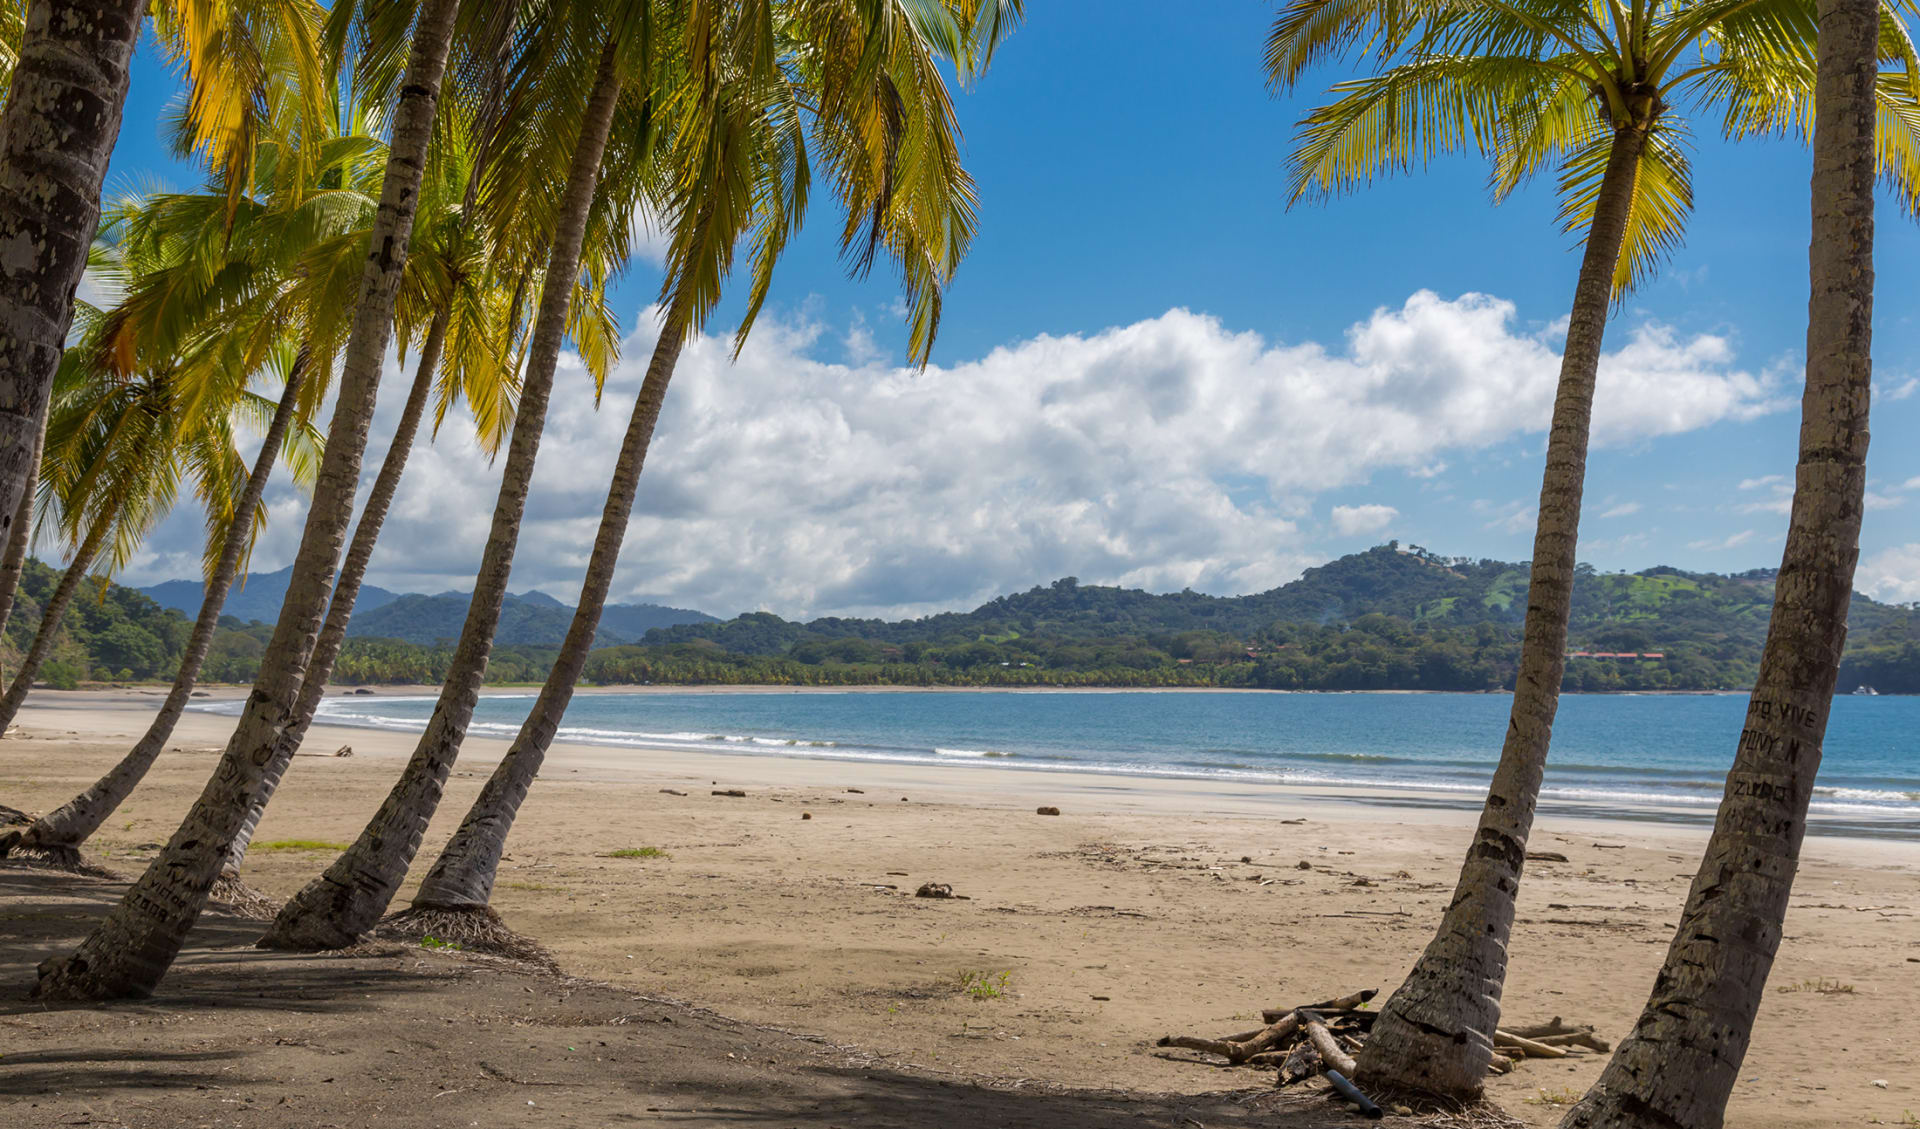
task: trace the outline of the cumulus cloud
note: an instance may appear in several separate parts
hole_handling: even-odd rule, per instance
[[[1630,501],[1614,505],[1604,510],[1599,516],[1603,519],[1609,519],[1629,516],[1637,513],[1643,508],[1640,502]]]
[[[1334,529],[1341,535],[1350,536],[1375,533],[1384,529],[1400,514],[1396,508],[1383,504],[1372,503],[1355,506],[1337,505],[1332,508],[1331,518]]]
[[[1252,592],[1286,581],[1325,555],[1298,526],[1318,495],[1388,470],[1417,475],[1452,457],[1544,433],[1559,365],[1550,336],[1520,327],[1512,303],[1472,294],[1448,301],[1424,290],[1355,324],[1340,345],[1273,343],[1185,309],[1090,335],[1042,336],[998,347],[983,357],[921,371],[884,364],[817,321],[764,318],[737,364],[723,335],[688,342],[649,458],[614,597],[660,599],[723,614],[762,606],[787,614],[924,614],[1065,575],[1159,589]],[[560,373],[516,566],[515,590],[537,585],[569,601],[577,590],[617,446],[651,346],[651,329],[632,338],[596,413],[585,374],[571,357]],[[1775,378],[1738,369],[1727,340],[1640,326],[1603,363],[1593,423],[1596,444],[1622,444],[1756,416],[1776,409]],[[410,590],[466,589],[484,543],[498,476],[452,418],[437,444],[416,454],[372,570],[375,583]],[[256,568],[289,562],[300,522],[280,513],[256,554]],[[1335,509],[1335,527],[1382,528],[1395,511],[1375,503]],[[404,385],[390,380],[364,482],[370,480]],[[135,579],[189,574],[157,548]],[[1505,529],[1532,527],[1524,504],[1491,516]],[[172,548],[174,560],[198,559],[191,536]]]
[[[1856,589],[1878,600],[1895,603],[1910,603],[1920,601],[1920,543],[1910,543],[1888,548],[1865,558],[1859,563],[1855,580]]]

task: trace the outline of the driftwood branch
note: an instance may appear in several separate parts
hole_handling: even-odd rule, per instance
[[[1350,1077],[1358,1072],[1355,1062],[1338,1043],[1318,1016],[1304,1010],[1301,1014],[1302,1025],[1309,1040],[1327,1068],[1338,1071]]]
[[[1560,1047],[1550,1045],[1503,1030],[1496,1030],[1493,1040],[1496,1047],[1510,1047],[1520,1050],[1528,1057],[1554,1059],[1567,1057],[1569,1052]]]

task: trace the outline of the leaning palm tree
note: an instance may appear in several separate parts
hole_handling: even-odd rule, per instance
[[[613,579],[644,462],[681,348],[717,302],[735,244],[748,237],[757,247],[750,314],[764,294],[780,250],[805,205],[782,191],[794,179],[788,168],[804,169],[805,149],[761,119],[768,102],[750,97],[749,88],[721,85],[711,115],[680,130],[672,166],[684,169],[665,213],[674,219],[672,251],[661,301],[661,327],[620,451],[575,613],[559,655],[519,734],[426,878],[408,910],[389,919],[382,929],[406,935],[451,936],[473,946],[519,953],[534,951],[502,925],[489,903],[497,869],[512,824],[554,738],[587,658]],[[834,15],[795,5],[793,41],[838,43],[841,52],[821,52],[819,76],[854,74],[859,66],[849,53],[878,34],[899,47],[879,65],[907,110],[892,121],[892,142],[869,150],[847,144],[880,108],[857,97],[831,104],[839,114],[816,120],[815,146],[825,157],[851,223],[843,230],[843,247],[863,239],[898,258],[907,281],[914,358],[924,364],[930,353],[944,287],[968,247],[973,228],[973,192],[958,160],[957,129],[945,91],[915,40],[936,44],[969,77],[985,67],[998,41],[1018,23],[1020,4],[951,2],[942,9],[887,12],[902,24],[834,25]],[[731,198],[755,201],[746,211],[730,212],[714,204]],[[896,184],[914,185],[912,192],[873,196]],[[751,316],[736,333],[736,352],[751,328]],[[764,139],[756,146],[739,145],[732,137]],[[784,96],[804,98],[804,86]]]
[[[113,314],[94,319],[83,345],[66,353],[52,406],[40,484],[44,507],[74,548],[71,563],[45,605],[39,630],[0,703],[0,730],[12,723],[57,636],[64,612],[85,576],[98,565],[109,573],[122,567],[175,502],[181,481],[190,477],[207,513],[210,535],[250,545],[265,511],[244,501],[235,474],[246,466],[235,450],[235,415],[279,420],[272,451],[260,464],[270,467],[295,413],[303,364],[293,363],[278,405],[248,391],[225,364],[170,364],[151,371],[127,372],[114,365]],[[295,452],[310,455],[311,443],[297,443]]]
[[[1814,9],[1804,0],[1713,0],[1598,6],[1583,0],[1427,0],[1410,4],[1292,0],[1276,22],[1266,53],[1275,88],[1290,89],[1317,60],[1366,44],[1384,64],[1376,74],[1336,85],[1337,101],[1308,113],[1291,163],[1295,198],[1354,187],[1381,173],[1408,169],[1446,152],[1477,151],[1493,161],[1495,196],[1504,196],[1548,166],[1558,166],[1564,226],[1585,237],[1548,439],[1519,665],[1503,750],[1459,882],[1432,942],[1381,1012],[1357,1065],[1375,1084],[1454,1097],[1478,1096],[1491,1057],[1516,896],[1562,680],[1592,403],[1606,321],[1614,299],[1648,276],[1679,239],[1692,202],[1685,124],[1675,104],[1720,110],[1728,137],[1787,129],[1810,104]],[[1895,142],[1884,169],[1902,185],[1920,184],[1920,159],[1909,139]],[[1896,111],[1913,105],[1913,91],[1891,90]]]
[[[244,379],[265,363],[291,355],[280,396],[237,502],[237,513],[265,515],[260,503],[267,479],[296,417],[308,418],[327,387],[342,325],[331,303],[315,303],[301,284],[319,272],[310,252],[314,241],[363,231],[373,215],[379,145],[364,135],[348,131],[320,138],[283,135],[261,146],[254,192],[236,202],[217,175],[208,191],[194,194],[156,194],[123,202],[110,217],[95,266],[125,295],[115,308],[98,318],[99,328],[81,355],[106,368],[128,362],[167,367],[179,384],[183,372],[212,387],[184,400],[199,406],[242,392]],[[78,796],[18,834],[0,839],[0,854],[19,849],[66,866],[79,863],[79,847],[132,792],[156,759],[185,708],[216,630],[225,596],[244,565],[256,528],[210,507],[206,590],[168,696],[147,731],[122,760]],[[290,448],[302,481],[310,482],[316,447],[303,421]],[[224,228],[214,220],[225,211],[231,220]]]
[[[86,266],[99,214],[103,180],[120,125],[132,54],[149,7],[143,0],[35,0],[33,18],[0,20],[8,44],[0,54],[10,71],[5,104],[0,110],[0,243],[19,250],[0,267],[0,476],[0,539],[10,536],[33,473],[33,454],[73,317],[74,295]],[[155,27],[168,54],[183,64],[190,78],[190,119],[201,144],[216,163],[245,166],[251,104],[270,96],[266,59],[297,60],[303,89],[318,92],[317,8],[311,0],[244,0],[223,7],[218,19],[162,19]]]
[[[1829,0],[1820,10],[1812,192],[1811,284],[1806,372],[1796,485],[1767,639],[1721,806],[1667,957],[1642,1015],[1592,1088],[1562,1122],[1563,1129],[1718,1129],[1741,1066],[1783,929],[1844,643],[1864,505],[1871,377],[1874,206],[1877,100],[1876,47],[1885,47],[1884,19],[1874,0]]]
[[[461,204],[435,224],[430,216],[418,286],[412,288],[415,307],[429,313],[414,380],[389,447],[356,526],[289,725],[284,730],[243,823],[229,844],[216,895],[230,906],[247,913],[279,906],[248,888],[238,876],[254,832],[317,711],[345,638],[357,595],[439,375],[434,424],[437,430],[451,405],[464,398],[472,408],[483,449],[492,455],[505,440],[526,341],[522,333],[523,307],[544,281],[532,264],[545,261],[551,234],[532,221],[541,211],[520,206],[527,194],[515,195],[512,208],[480,209],[479,190],[482,180],[498,182],[507,168],[526,178],[566,161],[534,122],[506,120],[514,106],[527,102],[524,89],[510,89],[497,66],[483,81],[474,114],[452,135],[469,139],[464,165],[450,165],[445,189],[464,193]],[[625,259],[628,224],[602,207],[591,219],[583,255],[589,260],[571,305],[569,332],[600,389],[614,361],[618,327],[606,305],[604,290],[613,265]],[[542,138],[547,152],[527,152],[524,141]],[[644,128],[615,128],[616,136],[644,137]]]
[[[322,461],[285,601],[247,704],[209,783],[175,834],[119,904],[70,956],[43,963],[36,992],[44,998],[103,999],[148,994],[159,983],[205,904],[229,841],[244,817],[278,735],[290,719],[314,637],[319,629],[352,507],[416,207],[459,6],[457,0],[427,0],[418,11],[395,110],[378,216],[371,230]],[[0,503],[10,510],[12,498],[0,495]]]
[[[285,905],[259,944],[266,948],[334,948],[349,944],[381,917],[408,868],[466,732],[481,686],[504,599],[558,360],[567,334],[569,312],[616,110],[631,74],[644,92],[654,51],[653,21],[636,14],[648,1],[571,11],[580,26],[549,29],[572,42],[555,67],[544,62],[534,80],[547,81],[573,73],[591,73],[591,84],[571,135],[540,131],[541,137],[564,139],[571,158],[555,217],[543,287],[520,386],[518,407],[492,524],[466,618],[431,719],[403,775],[359,838],[323,873]]]

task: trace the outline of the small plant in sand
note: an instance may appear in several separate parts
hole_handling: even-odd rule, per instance
[[[1570,1106],[1580,1101],[1581,1093],[1570,1088],[1564,1087],[1554,1092],[1544,1088],[1538,1088],[1536,1096],[1523,1099],[1527,1104],[1546,1106]]]
[[[1011,971],[994,972],[984,971],[963,971],[959,977],[960,991],[974,1000],[996,999],[1008,994],[1010,989]]]
[[[634,848],[623,848],[608,852],[603,857],[627,859],[667,859],[671,857],[669,853],[660,848],[652,846]]]
[[[464,951],[464,946],[458,942],[439,939],[427,934],[420,939],[421,946],[428,949],[438,951]]]
[[[1808,992],[1825,995],[1853,994],[1855,989],[1854,985],[1844,983],[1836,979],[1816,978],[1781,986],[1775,990],[1780,993],[1795,993]]]
[[[252,844],[252,851],[331,851],[338,852],[346,850],[348,844],[328,841],[308,839],[287,839]]]

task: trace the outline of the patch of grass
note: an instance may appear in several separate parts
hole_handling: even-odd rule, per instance
[[[605,853],[602,857],[629,859],[667,859],[671,857],[668,852],[660,848],[652,846],[634,848],[623,848]]]
[[[565,892],[566,887],[532,882],[508,882],[503,884],[505,888],[522,891],[535,892]]]
[[[438,939],[430,935],[422,937],[420,943],[422,947],[437,951],[464,951],[464,946],[457,942]]]
[[[328,841],[308,839],[286,839],[253,844],[251,849],[258,851],[345,851],[349,844]]]
[[[1793,984],[1780,986],[1775,989],[1777,993],[1791,993],[1810,992],[1825,995],[1853,994],[1856,990],[1854,985],[1844,983],[1836,979],[1824,978],[1816,978]]]
[[[974,1000],[996,999],[1008,994],[1010,989],[1011,971],[992,972],[983,971],[963,971],[958,977],[960,991]]]
[[[1551,1091],[1540,1087],[1535,1096],[1522,1099],[1527,1104],[1546,1106],[1570,1106],[1578,1102],[1582,1095],[1571,1088],[1563,1087],[1557,1091]]]

